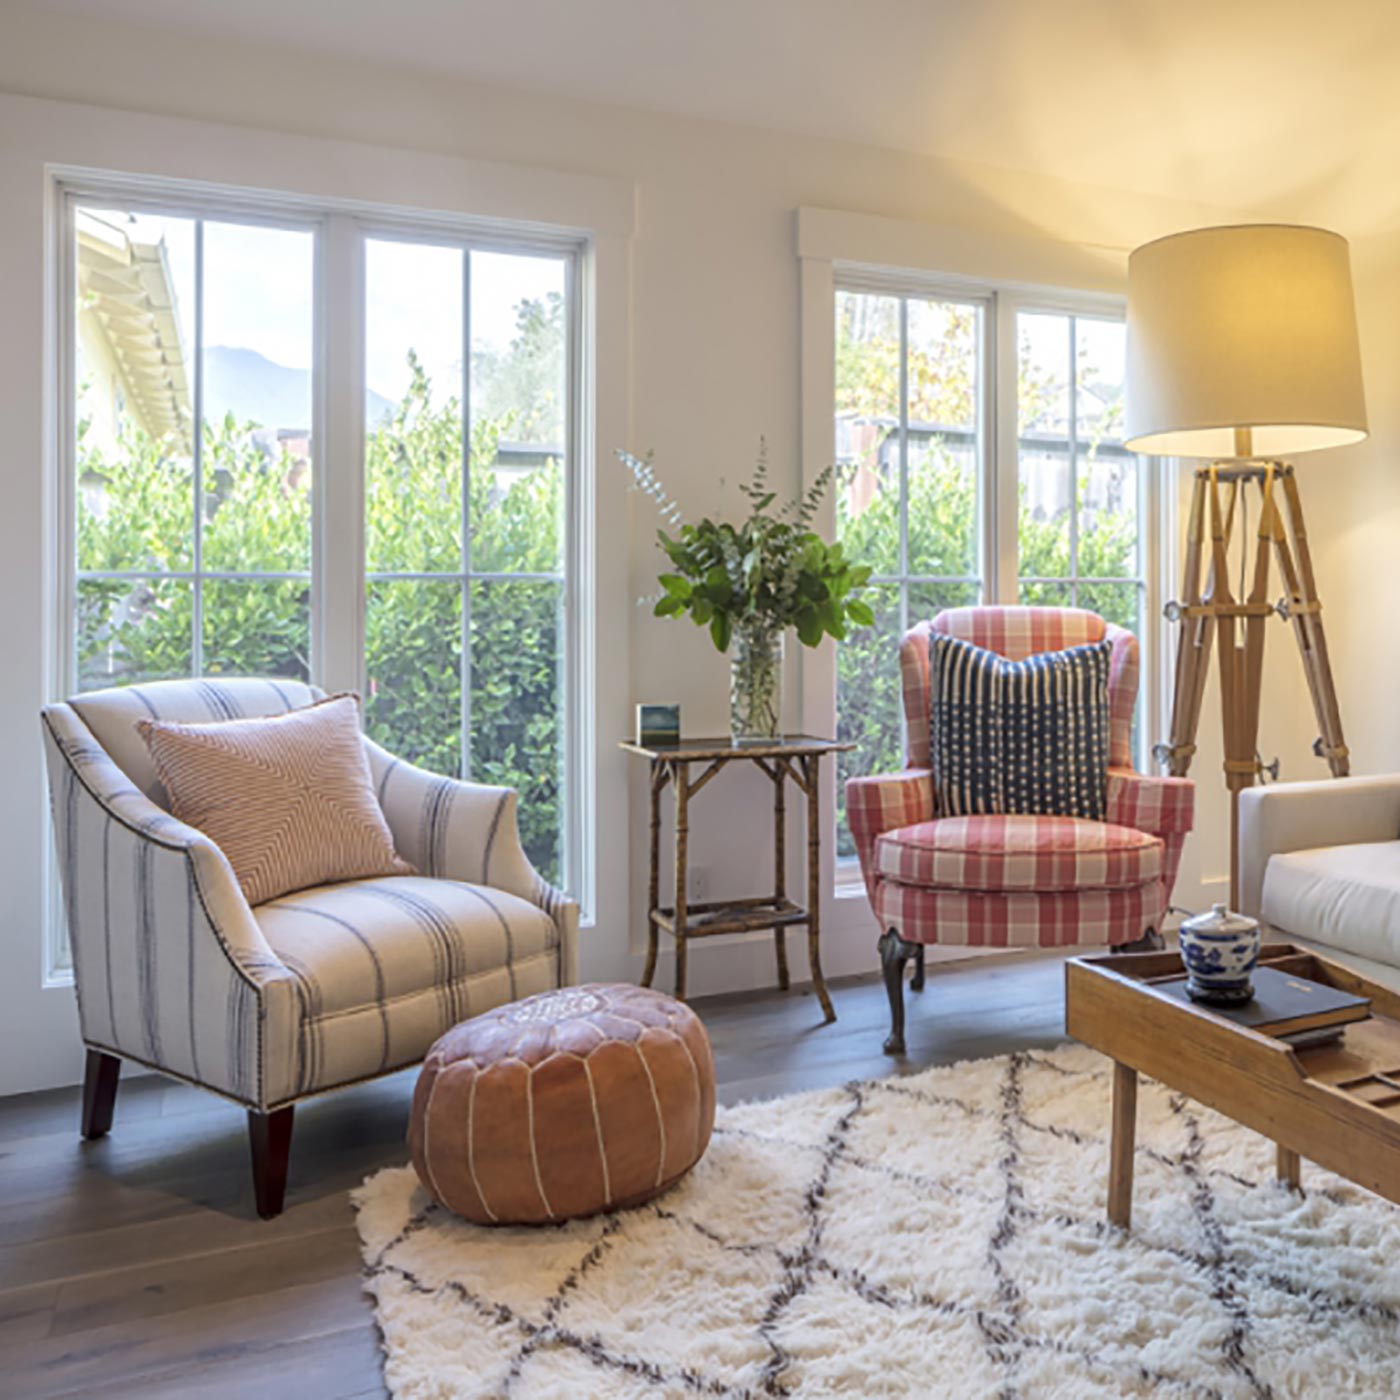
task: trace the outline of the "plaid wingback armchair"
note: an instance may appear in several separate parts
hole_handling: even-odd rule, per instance
[[[1050,947],[1087,943],[1152,945],[1163,921],[1193,813],[1193,784],[1187,779],[1146,777],[1133,770],[1130,733],[1138,686],[1137,638],[1087,610],[1019,607],[972,607],[947,610],[907,632],[900,650],[906,732],[906,767],[901,773],[850,779],[846,788],[848,818],[872,908],[881,928],[880,950],[893,1019],[886,1052],[904,1051],[903,968],[913,958],[912,990],[924,986],[923,949],[929,943],[985,947]],[[1110,745],[1106,822],[1054,816],[937,816],[930,760],[929,631],[953,635],[1013,660],[1109,638],[1112,642],[1109,683]]]
[[[281,1211],[295,1102],[417,1063],[437,1037],[462,1018],[576,979],[577,906],[537,875],[518,840],[515,790],[460,782],[416,768],[364,739],[371,775],[397,850],[420,874],[351,881],[301,890],[250,908],[226,857],[208,837],[174,818],[135,721],[143,717],[195,722],[280,714],[322,697],[316,688],[287,680],[223,679],[160,682],[82,694],[43,711],[51,799],[83,1038],[88,1048],[82,1129],[91,1138],[109,1129],[122,1058],[211,1090],[247,1108],[257,1210],[265,1217]]]

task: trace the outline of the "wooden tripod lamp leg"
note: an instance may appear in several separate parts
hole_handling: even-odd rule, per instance
[[[1230,804],[1231,848],[1231,903],[1239,903],[1238,820],[1239,792],[1253,785],[1259,774],[1258,739],[1267,620],[1273,609],[1268,600],[1270,555],[1276,558],[1319,729],[1318,751],[1338,778],[1349,773],[1349,754],[1345,741],[1316,590],[1301,503],[1292,467],[1286,464],[1250,462],[1242,466],[1214,465],[1196,472],[1188,529],[1170,745],[1165,759],[1172,776],[1185,776],[1193,756],[1213,638],[1218,648],[1225,775]],[[1261,512],[1254,548],[1252,583],[1248,596],[1236,602],[1229,584],[1229,551],[1238,511],[1244,508],[1244,489],[1251,483],[1260,487]],[[1204,597],[1198,589],[1203,555],[1209,555],[1209,569]],[[1248,433],[1236,451],[1249,456]],[[1222,481],[1228,489],[1228,503],[1222,501]]]
[[[1288,529],[1276,508],[1274,540],[1288,596],[1288,613],[1301,654],[1319,731],[1319,755],[1327,760],[1332,776],[1341,777],[1349,775],[1349,750],[1346,746],[1318,599],[1301,500],[1292,469],[1282,469],[1281,481],[1288,518]],[[1289,550],[1289,532],[1292,536],[1293,550]]]
[[[1187,776],[1195,749],[1195,742],[1214,634],[1213,619],[1202,614],[1201,570],[1205,528],[1205,511],[1210,481],[1208,474],[1198,471],[1194,481],[1182,582],[1183,586],[1171,727],[1167,764],[1171,776]]]

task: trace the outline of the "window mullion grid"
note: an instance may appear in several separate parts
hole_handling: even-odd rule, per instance
[[[204,219],[197,219],[194,228],[194,335],[193,340],[194,378],[192,440],[193,505],[194,510],[192,554],[192,625],[191,668],[193,676],[202,676],[204,669],[203,640],[203,531],[204,497],[202,447],[203,400],[204,272]]]
[[[472,597],[471,546],[471,486],[472,407],[471,396],[471,249],[462,248],[462,348],[461,541],[461,623],[459,681],[460,686],[461,760],[461,776],[465,781],[472,777],[471,726],[471,619]]]
[[[899,515],[898,571],[899,579],[899,631],[901,638],[909,626],[909,475],[908,450],[909,353],[908,297],[900,297],[899,302],[899,388],[898,425]]]
[[[1070,546],[1071,606],[1079,606],[1079,481],[1077,419],[1078,397],[1077,318],[1071,314],[1067,317],[1069,386],[1068,449],[1070,476]]]
[[[997,293],[992,300],[992,345],[984,361],[994,405],[990,446],[986,464],[991,489],[987,492],[992,517],[985,535],[992,543],[983,599],[998,604],[1018,603],[1020,596],[1019,504],[1020,500],[1019,374],[1018,303],[1005,293]]]

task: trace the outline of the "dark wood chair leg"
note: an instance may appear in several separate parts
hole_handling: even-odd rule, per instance
[[[94,1049],[87,1050],[82,1106],[81,1131],[83,1138],[96,1139],[106,1136],[111,1126],[118,1087],[121,1062],[119,1058]]]
[[[247,1111],[257,1213],[262,1219],[270,1219],[280,1214],[283,1208],[288,1172],[288,1163],[292,1132],[294,1107],[290,1106],[270,1113]]]
[[[879,949],[886,988],[890,1003],[892,1020],[891,1031],[883,1045],[884,1053],[898,1055],[905,1053],[904,1022],[905,1009],[904,1002],[903,973],[905,964],[916,952],[919,945],[905,942],[892,927],[879,940]]]
[[[923,992],[925,985],[925,944],[920,943],[915,945],[916,951],[914,955],[915,965],[913,975],[910,982],[910,990],[916,992]]]

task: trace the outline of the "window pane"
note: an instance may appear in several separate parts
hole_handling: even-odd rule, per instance
[[[203,568],[212,571],[307,571],[311,561],[312,401],[314,242],[311,232],[207,221],[203,226],[203,480],[204,514]]]
[[[836,395],[835,412],[837,532],[850,557],[871,567],[878,574],[896,574],[900,568],[899,473],[898,439],[900,379],[900,299],[858,292],[836,292]]]
[[[203,566],[208,571],[255,572],[307,571],[310,567],[311,513],[311,468],[305,441],[298,445],[253,428],[231,415],[205,426],[202,469],[205,507]]]
[[[1079,466],[1079,511],[1078,574],[1083,577],[1137,577],[1140,573],[1137,519],[1139,466],[1136,457],[1108,451],[1101,456],[1081,456]]]
[[[193,563],[192,370],[195,224],[192,220],[85,207],[75,210],[77,304],[75,308],[76,462],[77,477],[76,556],[80,570],[188,570]]]
[[[463,255],[461,249],[370,239],[366,244],[366,568],[371,572],[458,572],[462,567],[462,497]]]
[[[909,604],[908,615],[910,627],[921,621],[931,620],[941,611],[947,608],[977,605],[980,597],[980,590],[977,584],[916,581],[909,584]]]
[[[1019,455],[1020,487],[1018,530],[1018,573],[1021,578],[1070,575],[1073,571],[1071,547],[1071,526],[1072,474],[1067,450],[1055,450],[1042,446],[1028,451],[1023,441]]]
[[[523,844],[533,863],[551,881],[557,880],[561,868],[563,759],[562,724],[563,584],[528,581],[477,581],[471,583],[470,777],[476,781],[513,787],[520,792],[519,817]]]
[[[1018,353],[1018,438],[1019,494],[1018,527],[1019,554],[1018,573],[1023,578],[1067,575],[1073,571],[1071,532],[1074,490],[1069,447],[1070,423],[1070,318],[1062,315],[1020,312],[1017,317]],[[1020,601],[1030,601],[1023,586]]]
[[[1139,483],[1137,458],[1117,445],[1121,436],[1124,396],[1126,329],[1124,323],[1080,318],[1076,321],[1078,469],[1079,520],[1078,574],[1085,577],[1136,577],[1140,572],[1137,520]]]
[[[471,255],[471,559],[474,572],[561,572],[563,567],[564,456],[567,437],[566,266],[563,260],[474,251]]]
[[[1019,588],[1019,602],[1024,605],[1035,606],[1069,607],[1074,605],[1074,585],[1066,580],[1021,580]]]
[[[1100,614],[1107,621],[1118,625],[1141,637],[1141,611],[1142,589],[1138,583],[1083,583],[1079,585],[1079,606]]]
[[[187,581],[82,579],[77,583],[76,632],[77,683],[79,691],[190,675],[192,663],[193,615],[193,585]]]
[[[1078,380],[1076,390],[1077,432],[1081,449],[1088,450],[1101,443],[1121,442],[1125,401],[1126,350],[1126,322],[1081,318],[1075,320],[1075,337]]]
[[[398,756],[436,772],[459,777],[462,765],[461,738],[462,584],[455,580],[373,580],[367,585],[366,630],[366,728],[371,737]]]
[[[205,674],[283,676],[303,680],[310,678],[310,653],[309,582],[304,580],[242,579],[207,579],[203,585],[203,670]]]
[[[975,575],[978,571],[977,466],[981,457],[979,425],[981,308],[971,304],[913,299],[908,302],[908,481],[908,571],[917,574]]]
[[[899,659],[900,622],[899,585],[885,584],[873,587],[864,595],[876,614],[873,626],[852,633],[837,649],[837,739],[858,745],[854,750],[837,754],[837,814],[838,856],[851,857],[856,852],[846,819],[845,782],[849,777],[895,771],[903,768],[902,739],[902,696]]]

